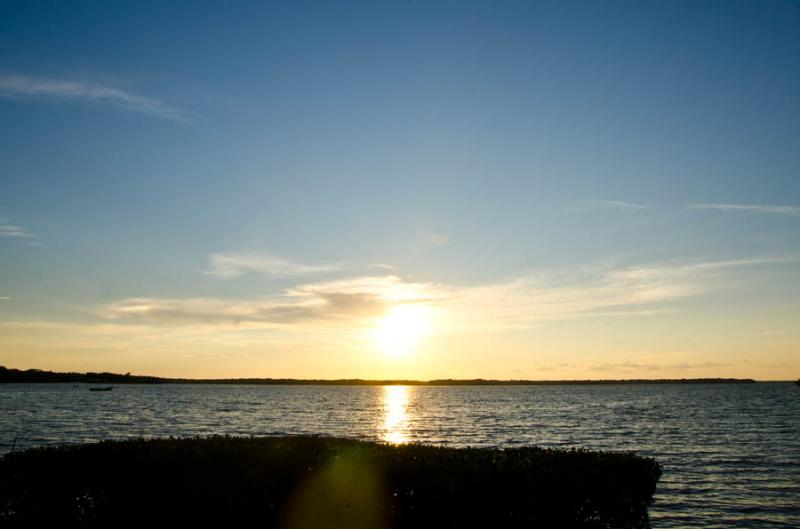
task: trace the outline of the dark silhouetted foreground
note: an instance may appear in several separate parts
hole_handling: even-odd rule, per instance
[[[131,384],[213,384],[236,385],[326,385],[349,386],[399,385],[422,386],[477,386],[490,385],[507,386],[530,385],[601,385],[624,384],[705,384],[756,383],[754,379],[716,378],[672,379],[613,379],[565,380],[500,380],[478,379],[440,379],[424,381],[418,380],[313,379],[258,378],[204,379],[171,378],[102,372],[76,373],[72,372],[66,373],[47,371],[37,369],[19,370],[0,366],[0,383],[96,383]]]
[[[154,526],[197,527],[324,528],[358,529],[450,527],[627,528],[649,527],[647,511],[661,470],[656,461],[629,454],[523,448],[509,449],[460,449],[415,445],[398,446],[320,437],[285,437],[251,438],[212,437],[195,439],[134,440],[57,448],[41,448],[7,455],[0,463],[0,527],[150,527]]]

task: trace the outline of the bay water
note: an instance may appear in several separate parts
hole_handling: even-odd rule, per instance
[[[800,528],[800,388],[791,383],[761,383],[753,384],[677,384],[507,386],[383,386],[117,385],[109,392],[91,392],[85,384],[0,384],[0,454],[32,447],[128,438],[225,434],[246,436],[320,434],[397,443],[416,442],[458,447],[473,446],[509,447],[526,445],[628,451],[656,458],[665,469],[650,511],[653,528],[697,527]]]

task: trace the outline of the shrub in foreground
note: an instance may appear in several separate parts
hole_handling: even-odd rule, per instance
[[[629,454],[535,448],[493,449],[459,449],[420,445],[397,446],[333,438],[301,436],[252,438],[222,437],[122,441],[56,448],[41,448],[6,455],[0,463],[0,527],[104,527],[201,526],[342,529],[496,527],[561,528],[648,528],[647,512],[661,469],[654,460]]]

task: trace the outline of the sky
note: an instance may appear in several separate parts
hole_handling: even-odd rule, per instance
[[[798,2],[524,2],[520,1],[286,2],[1,2],[0,7],[0,366],[195,377],[584,379],[726,377],[787,380],[800,377],[800,11]]]

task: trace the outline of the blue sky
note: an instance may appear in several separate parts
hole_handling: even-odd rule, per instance
[[[0,364],[25,367],[99,369],[207,376],[219,373],[259,376],[482,376],[543,378],[731,375],[770,378],[800,375],[798,251],[800,236],[800,7],[794,2],[453,2],[289,3],[1,2],[0,12],[0,248]],[[437,313],[405,361],[382,358],[375,343],[358,338],[399,305]],[[314,314],[288,320],[263,314],[308,306]],[[501,369],[492,359],[497,348],[508,352]]]

